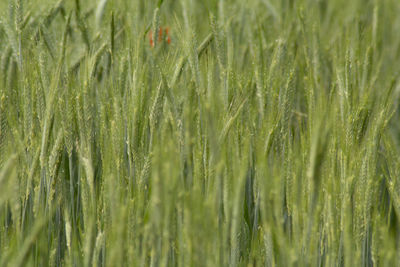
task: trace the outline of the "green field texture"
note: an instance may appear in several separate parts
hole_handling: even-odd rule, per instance
[[[75,0],[0,0],[0,266],[244,266],[400,266],[400,2],[395,0]]]

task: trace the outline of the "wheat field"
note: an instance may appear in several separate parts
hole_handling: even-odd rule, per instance
[[[316,266],[400,266],[400,63],[400,2],[396,0],[130,0],[0,0],[0,266]]]

